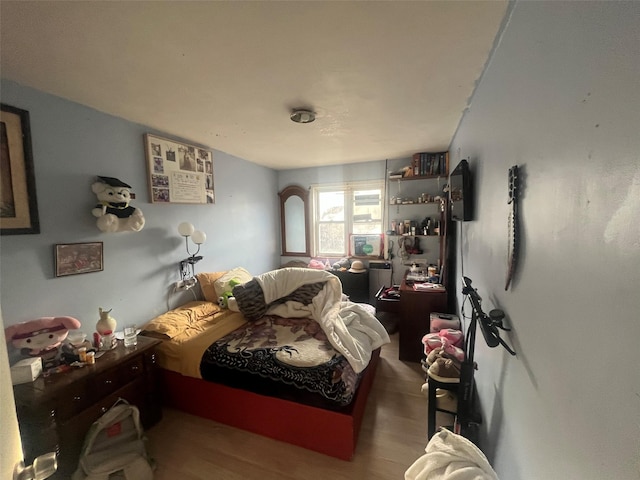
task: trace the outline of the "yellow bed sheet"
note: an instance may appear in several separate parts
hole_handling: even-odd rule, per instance
[[[217,305],[210,302],[198,301],[187,304],[157,317],[147,324],[143,329],[146,333],[163,340],[158,349],[158,362],[161,367],[190,377],[201,378],[200,371],[200,361],[205,351],[212,343],[247,323],[246,319],[241,313],[220,309]]]

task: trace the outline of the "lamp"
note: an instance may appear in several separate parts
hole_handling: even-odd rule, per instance
[[[180,269],[182,280],[184,283],[184,287],[189,288],[195,285],[195,264],[204,258],[202,256],[198,256],[201,246],[206,240],[206,234],[199,230],[195,230],[195,227],[190,222],[181,222],[178,227],[178,233],[185,238],[185,246],[189,257],[180,262]],[[189,248],[189,237],[197,247],[196,251],[192,253]]]

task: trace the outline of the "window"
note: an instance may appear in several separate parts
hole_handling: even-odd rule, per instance
[[[383,214],[382,202],[384,181],[374,181],[334,185],[324,185],[312,186],[312,255],[323,257],[340,257],[349,255],[349,242],[350,234],[382,234]]]

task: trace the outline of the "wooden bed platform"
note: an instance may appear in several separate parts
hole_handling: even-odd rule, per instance
[[[301,404],[290,401],[258,394],[182,375],[172,371],[161,369],[163,378],[166,405],[191,414],[315,451],[344,460],[350,460],[354,454],[367,400],[372,386],[380,354],[380,348],[373,352],[371,360],[360,383],[357,393],[348,409],[338,412]]]

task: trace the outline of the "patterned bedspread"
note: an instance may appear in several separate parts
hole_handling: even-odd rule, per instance
[[[202,378],[213,381],[230,380],[236,382],[243,378],[244,385],[232,385],[255,390],[257,385],[266,381],[274,385],[271,389],[272,394],[280,396],[282,390],[292,391],[291,387],[302,392],[308,392],[316,394],[338,406],[348,405],[352,401],[360,379],[343,355],[334,350],[319,324],[312,319],[284,318],[273,315],[266,315],[244,326],[214,342],[203,355],[200,367]]]

